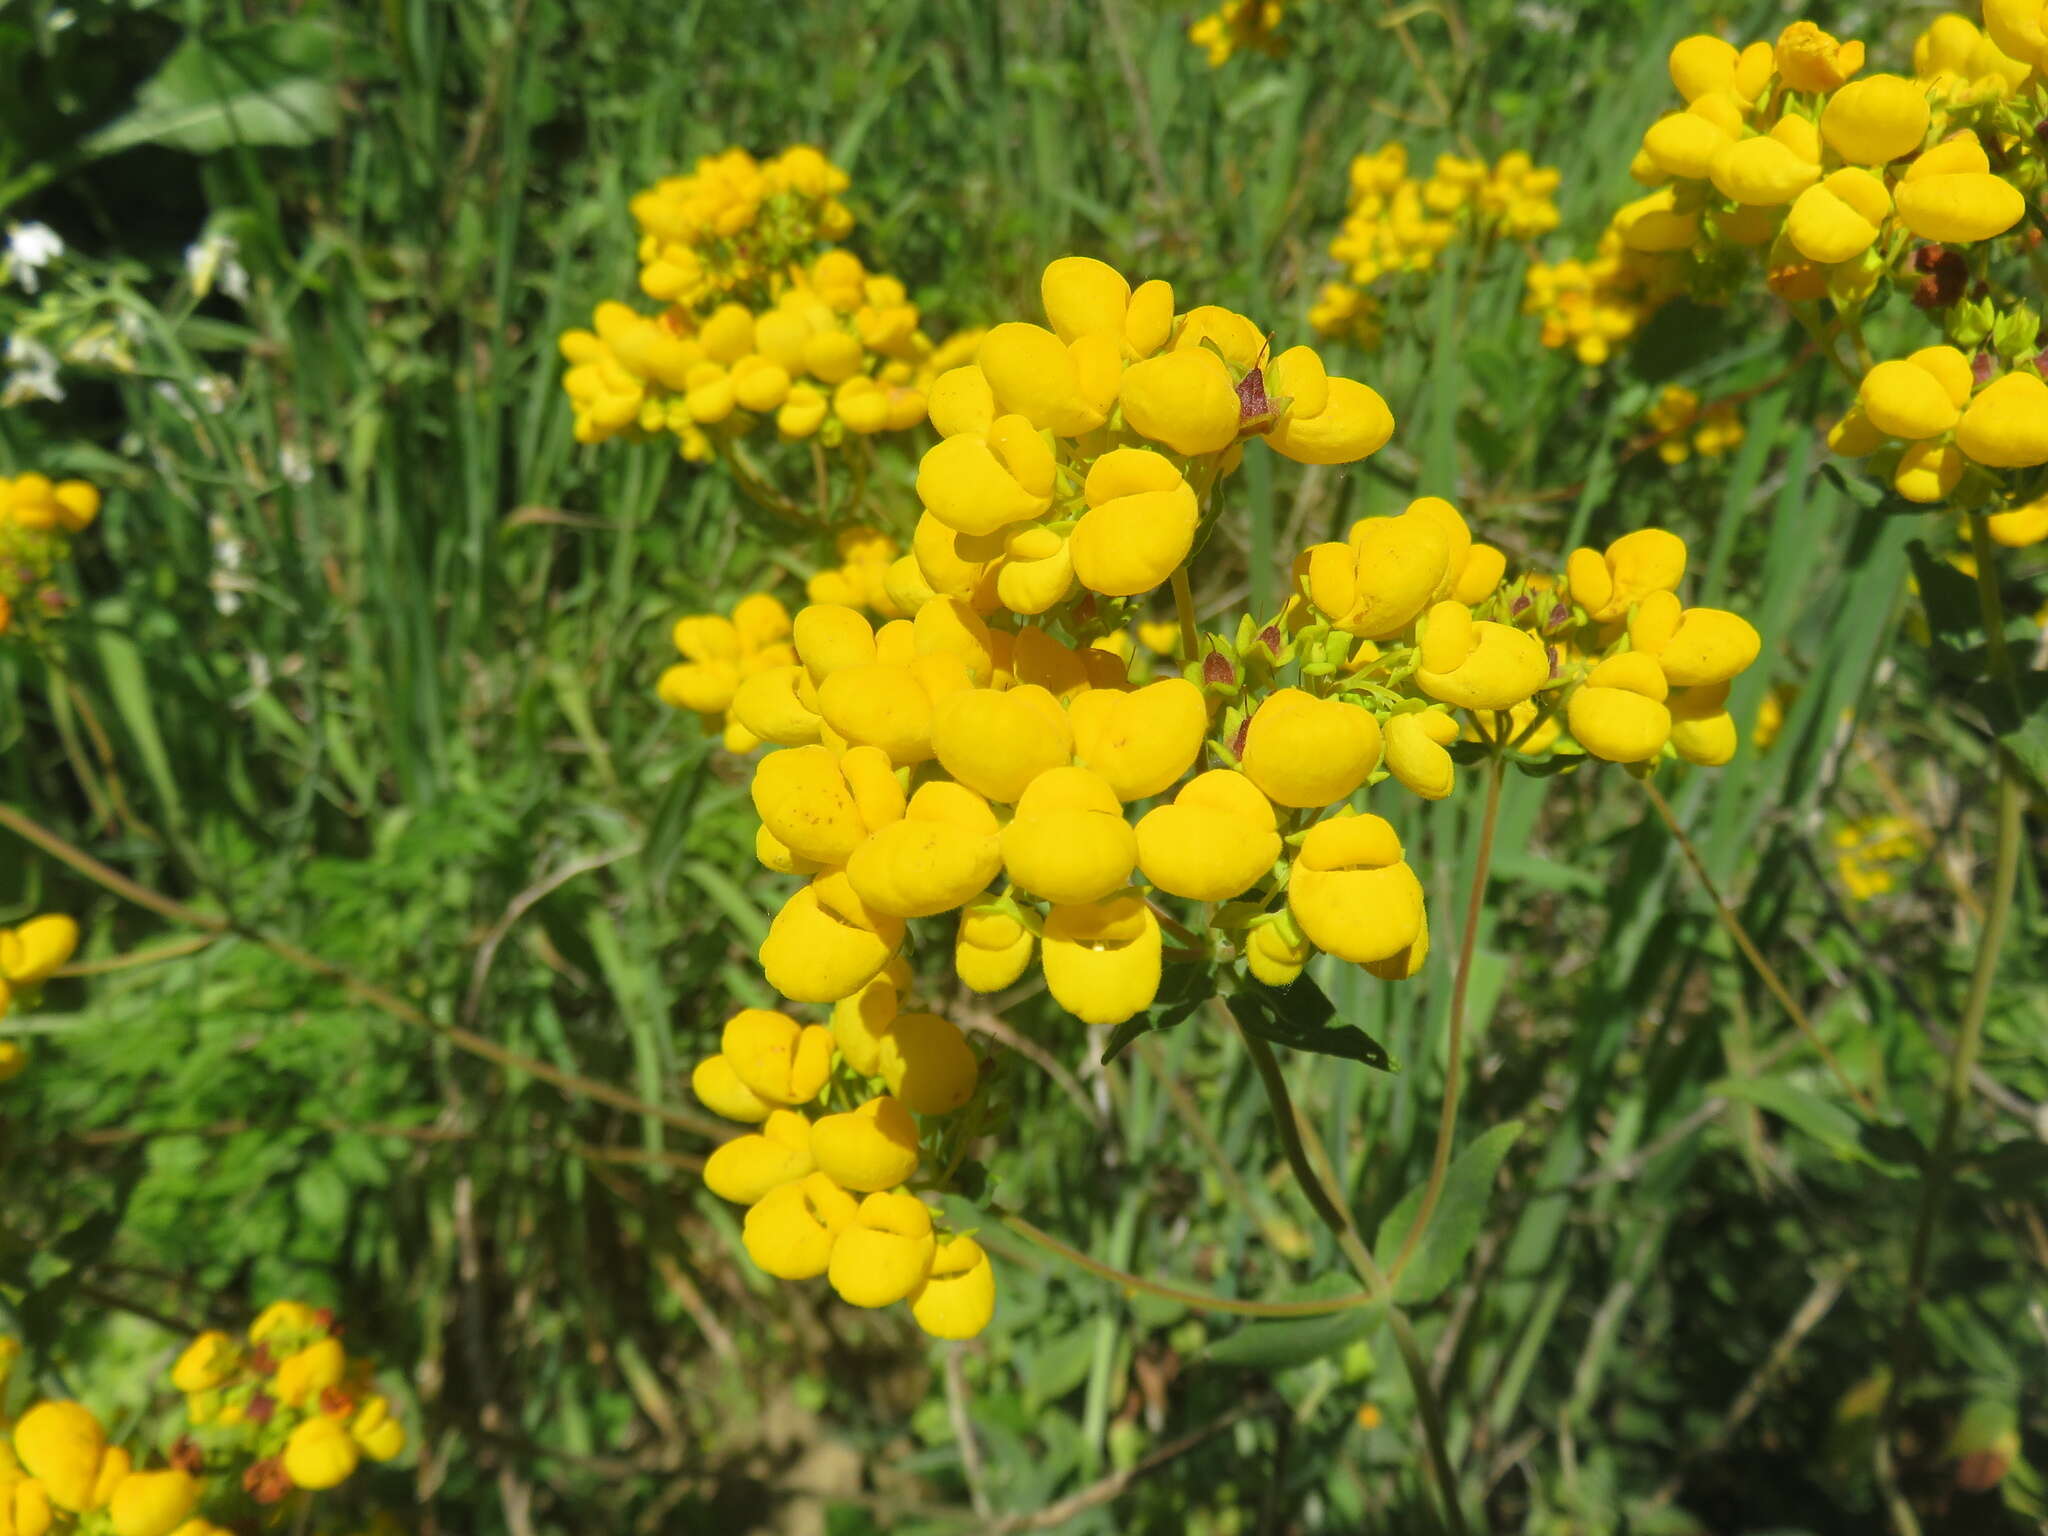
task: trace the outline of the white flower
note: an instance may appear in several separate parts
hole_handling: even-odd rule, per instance
[[[250,285],[249,273],[238,261],[238,243],[230,236],[213,232],[185,249],[184,258],[187,275],[195,298],[205,298],[215,286],[238,303],[246,304]]]
[[[27,293],[38,291],[41,270],[61,257],[66,249],[62,238],[47,225],[40,223],[12,223],[9,227],[5,252],[0,257],[0,278],[18,283]]]
[[[286,443],[280,447],[278,462],[279,473],[288,483],[301,486],[311,483],[314,474],[312,460],[306,449],[297,443]]]
[[[46,346],[20,333],[9,335],[3,358],[10,370],[0,388],[0,407],[9,407],[39,399],[55,402],[63,400],[65,393],[57,377],[58,359]]]
[[[208,373],[199,377],[193,385],[193,390],[210,415],[220,415],[234,398],[234,383],[225,376],[217,373]]]

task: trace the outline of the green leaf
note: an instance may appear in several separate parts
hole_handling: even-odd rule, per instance
[[[1399,1066],[1380,1043],[1356,1026],[1333,1022],[1336,1009],[1314,980],[1304,974],[1287,988],[1276,989],[1248,980],[1227,998],[1233,1014],[1247,1030],[1272,1043],[1294,1049],[1356,1060],[1382,1071],[1395,1072]]]
[[[1432,1219],[1395,1284],[1394,1301],[1404,1305],[1420,1305],[1436,1297],[1456,1279],[1476,1241],[1498,1169],[1523,1128],[1521,1121],[1510,1121],[1490,1129],[1451,1163]],[[1411,1189],[1381,1222],[1375,1241],[1375,1256],[1382,1267],[1390,1269],[1405,1243],[1420,1209],[1425,1185]]]
[[[1707,1093],[1752,1104],[1778,1117],[1817,1140],[1841,1156],[1880,1168],[1890,1166],[1871,1154],[1862,1143],[1860,1124],[1854,1115],[1842,1107],[1777,1077],[1725,1078],[1708,1086]]]
[[[1211,1343],[1204,1357],[1213,1364],[1252,1369],[1283,1370],[1339,1353],[1376,1330],[1385,1318],[1385,1303],[1375,1302],[1317,1317],[1254,1321]],[[1321,1299],[1356,1292],[1356,1283],[1348,1273],[1331,1273],[1281,1296],[1263,1299],[1292,1301]]]
[[[1943,639],[1958,643],[1981,628],[1975,582],[1946,561],[1933,558],[1924,542],[1916,540],[1908,545],[1908,555],[1931,633]]]
[[[332,28],[310,20],[266,24],[206,39],[189,35],[137,93],[135,108],[85,140],[84,153],[98,157],[143,144],[156,144],[206,155],[236,144],[299,147],[334,135],[340,124],[339,94],[333,79],[340,45]]]

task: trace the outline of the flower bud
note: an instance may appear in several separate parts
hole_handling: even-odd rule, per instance
[[[1314,949],[1290,914],[1283,912],[1271,921],[1260,923],[1250,929],[1245,940],[1245,955],[1248,968],[1254,977],[1269,986],[1280,987],[1292,984],[1314,953]]]

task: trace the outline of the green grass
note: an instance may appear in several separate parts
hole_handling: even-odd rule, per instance
[[[633,278],[628,195],[704,151],[817,141],[852,171],[862,254],[906,279],[937,332],[1030,310],[1045,260],[1081,250],[1301,337],[1353,154],[1399,135],[1413,152],[1524,147],[1564,170],[1562,252],[1627,191],[1624,150],[1666,95],[1658,59],[1704,8],[1572,7],[1552,32],[1502,0],[1412,14],[1448,124],[1374,8],[1322,0],[1294,57],[1206,70],[1172,7],[919,0],[652,8],[503,0],[332,6],[343,130],[296,148],[142,149],[68,163],[177,38],[298,11],[199,5],[84,5],[71,31],[0,17],[0,44],[28,73],[0,183],[62,164],[7,216],[54,222],[81,256],[74,280],[142,326],[137,374],[77,374],[66,404],[0,411],[0,460],[92,476],[110,492],[53,655],[0,647],[0,801],[236,932],[199,952],[51,988],[31,1071],[4,1090],[11,1180],[0,1274],[41,1380],[138,1413],[171,1337],[142,1319],[232,1325],[279,1293],[335,1304],[403,1392],[422,1447],[371,1491],[432,1530],[721,1529],[974,1530],[974,1504],[1025,1517],[1234,1414],[1216,1435],[1058,1526],[1064,1531],[1416,1531],[1431,1521],[1411,1391],[1376,1329],[1284,1368],[1228,1365],[1205,1352],[1245,1325],[1118,1288],[990,1224],[1003,1310],[957,1373],[978,1446],[972,1479],[948,1407],[945,1361],[895,1314],[859,1314],[756,1274],[694,1172],[686,1076],[732,1004],[760,996],[749,953],[781,886],[752,863],[746,772],[651,697],[677,613],[724,604],[792,561],[727,480],[648,448],[574,446],[552,339]],[[1868,1454],[1835,1409],[1886,1354],[1899,1318],[1913,1195],[1969,963],[1952,881],[1980,884],[1987,746],[1927,701],[1943,684],[1900,632],[1911,539],[1951,547],[1945,527],[1864,507],[1817,472],[1837,385],[1804,371],[1749,404],[1750,441],[1732,461],[1671,470],[1624,449],[1664,378],[1718,392],[1764,381],[1797,353],[1755,314],[1711,314],[1596,383],[1538,345],[1508,256],[1398,299],[1386,349],[1335,360],[1383,390],[1401,426],[1364,470],[1304,472],[1252,454],[1211,557],[1204,613],[1278,602],[1292,551],[1426,491],[1453,496],[1483,535],[1532,560],[1657,522],[1693,541],[1695,596],[1750,613],[1768,644],[1733,696],[1745,722],[1774,685],[1798,689],[1777,744],[1718,771],[1659,777],[1713,876],[1875,1112],[1859,1109],[1740,959],[1644,794],[1621,773],[1510,779],[1474,983],[1462,1144],[1522,1121],[1470,1261],[1416,1319],[1442,1380],[1475,1527],[1508,1532],[1872,1531],[1881,1520]],[[1111,1266],[1233,1297],[1301,1295],[1343,1265],[1285,1173],[1244,1051],[1207,1012],[1100,1070],[1081,1028],[1033,997],[1005,1016],[1069,1075],[987,1043],[1007,1106],[989,1198]],[[1980,1109],[1937,1263],[1907,1481],[1942,1532],[2023,1531],[2043,1517],[2040,1477],[2021,1466],[1992,1494],[1957,1494],[1942,1443],[1967,1403],[2007,1404],[2044,1467],[2038,1142],[2022,1117],[2048,1095],[2037,884],[2029,876],[1984,1062],[2000,1093]],[[1436,956],[1413,987],[1331,975],[1339,1010],[1387,1043],[1402,1071],[1297,1058],[1289,1072],[1369,1234],[1428,1171],[1459,922],[1477,835],[1476,774],[1453,803],[1398,818],[1435,912]],[[142,952],[186,931],[0,841],[0,919],[55,906],[86,919],[91,961]],[[1887,780],[1938,830],[1933,851],[1881,902],[1848,904],[1830,870],[1832,828],[1886,807]],[[250,933],[294,942],[447,1025],[643,1101],[618,1108],[492,1063],[277,957]],[[189,299],[176,261],[209,216],[236,232],[256,284],[249,306]],[[239,609],[224,614],[207,583],[223,538],[244,547]],[[901,455],[881,475],[898,511],[915,506]],[[214,372],[236,387],[217,416],[194,393]],[[1766,33],[1781,12],[1751,5],[1731,30]]]

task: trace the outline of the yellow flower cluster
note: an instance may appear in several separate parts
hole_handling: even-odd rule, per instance
[[[919,465],[917,534],[883,581],[907,615],[876,624],[848,603],[812,602],[788,626],[789,661],[720,674],[737,727],[768,745],[751,782],[760,862],[800,881],[770,923],[759,960],[789,1011],[743,1010],[692,1080],[706,1105],[756,1129],[718,1149],[705,1173],[713,1191],[749,1207],[745,1243],[760,1267],[791,1279],[821,1275],[860,1306],[905,1300],[926,1330],[953,1338],[985,1325],[995,1281],[970,1234],[940,1234],[917,1194],[945,1184],[981,1119],[979,1063],[958,1027],[910,1003],[912,952],[950,949],[949,973],[974,992],[1007,990],[1036,962],[1051,998],[1088,1025],[1121,1026],[1157,1003],[1168,964],[1196,967],[1208,996],[1243,969],[1269,987],[1289,983],[1319,950],[1396,980],[1415,974],[1429,948],[1422,887],[1390,822],[1349,802],[1389,776],[1425,800],[1452,794],[1460,736],[1529,755],[1563,747],[1621,763],[1725,762],[1736,746],[1727,683],[1758,655],[1758,634],[1737,615],[1681,604],[1684,542],[1652,529],[1573,555],[1565,575],[1515,578],[1450,503],[1430,496],[1298,556],[1290,599],[1270,622],[1243,615],[1235,636],[1195,636],[1184,569],[1250,437],[1304,463],[1351,463],[1379,449],[1393,430],[1386,404],[1365,384],[1329,375],[1306,346],[1273,357],[1251,319],[1208,305],[1178,313],[1166,283],[1132,286],[1102,262],[1064,257],[1047,268],[1040,287],[1049,324],[1002,323],[931,392],[938,442]],[[1135,640],[1178,643],[1180,674],[1134,681]],[[1171,583],[1182,622],[1163,633],[1135,601]]]
[[[2027,487],[2008,473],[2048,464],[2048,398],[2039,339],[2037,236],[2025,223],[2048,179],[2048,147],[2036,130],[2043,113],[2042,68],[2048,57],[2037,0],[1985,0],[1982,27],[1959,13],[1939,16],[1915,42],[1912,74],[1865,73],[1866,49],[1803,20],[1741,49],[1714,36],[1689,36],[1671,50],[1668,70],[1683,104],[1647,127],[1631,173],[1654,190],[1618,211],[1612,226],[1629,252],[1678,261],[1705,297],[1725,297],[1751,272],[1831,351],[1845,338],[1860,357],[1857,401],[1830,434],[1838,453],[1865,458],[1909,501],[2008,510]],[[1943,332],[1936,344],[1870,363],[1861,322],[1882,289],[1904,295]]]
[[[1669,255],[1642,252],[1628,247],[1619,229],[1610,223],[1590,258],[1531,264],[1525,278],[1524,312],[1541,318],[1541,344],[1555,350],[1569,347],[1582,365],[1600,367],[1666,303],[1684,289],[1681,264]]]
[[[1862,902],[1890,892],[1897,886],[1895,867],[1920,857],[1926,851],[1919,830],[1905,818],[1887,815],[1850,822],[1836,829],[1833,835],[1837,873],[1851,899]]]
[[[706,313],[729,299],[764,300],[786,269],[822,244],[837,243],[853,229],[853,214],[837,199],[849,186],[849,177],[814,147],[797,144],[764,163],[738,147],[700,159],[690,174],[665,178],[632,198],[630,211],[640,231],[640,285],[648,297],[693,313]]]
[[[31,472],[10,478],[0,475],[0,636],[4,636],[21,619],[57,608],[62,596],[48,583],[51,573],[69,551],[68,537],[80,533],[96,519],[102,501],[96,488],[80,479],[54,482],[42,474]]]
[[[625,433],[674,435],[685,458],[700,461],[714,457],[719,442],[769,421],[782,441],[817,439],[828,448],[855,437],[913,428],[925,419],[924,381],[934,350],[900,281],[866,272],[854,254],[835,248],[788,272],[772,299],[757,309],[729,300],[699,317],[677,306],[652,317],[614,300],[596,306],[592,329],[565,331],[559,346],[568,367],[562,384],[573,405],[577,440],[594,443]]]
[[[388,1461],[403,1453],[408,1439],[387,1398],[373,1390],[371,1362],[347,1355],[329,1312],[294,1301],[278,1301],[263,1310],[240,1343],[222,1331],[203,1332],[185,1348],[171,1370],[170,1381],[185,1397],[193,1438],[206,1459],[242,1465],[241,1485],[261,1504],[277,1504],[298,1490],[323,1491],[344,1483],[365,1460]]]
[[[1537,167],[1524,151],[1509,151],[1490,167],[1482,160],[1439,154],[1426,181],[1410,176],[1406,147],[1396,141],[1352,160],[1347,217],[1330,245],[1330,255],[1344,268],[1345,280],[1324,285],[1309,319],[1319,334],[1344,335],[1369,348],[1379,340],[1381,305],[1365,290],[1380,280],[1430,272],[1443,252],[1458,238],[1483,243],[1502,238],[1526,242],[1554,229],[1560,220],[1554,197],[1560,177],[1554,167]]]
[[[1254,52],[1276,58],[1285,56],[1287,44],[1279,33],[1286,16],[1286,0],[1222,0],[1218,9],[1199,19],[1188,28],[1188,41],[1204,50],[1210,68],[1220,68],[1239,52]]]
[[[214,1528],[194,1516],[204,1490],[200,1479],[184,1468],[141,1469],[127,1449],[110,1443],[105,1427],[86,1405],[68,1400],[39,1400],[13,1426],[11,1442],[0,1441],[0,1528],[13,1536],[43,1536],[49,1532],[109,1533],[125,1536],[210,1536]]]
[[[4,1020],[18,1000],[26,1006],[33,1003],[43,984],[70,960],[76,948],[79,934],[75,920],[63,914],[42,914],[12,929],[0,929],[0,1020]],[[27,1049],[16,1039],[0,1039],[0,1083],[17,1076],[27,1064]]]
[[[1864,376],[1854,405],[1829,433],[1830,447],[1848,458],[1870,457],[1889,466],[1893,487],[1907,500],[1926,504],[1949,500],[1972,467],[1990,471],[2028,469],[2048,462],[2048,386],[2034,361],[1992,374],[1989,360],[1981,367],[1954,346],[1938,345],[1920,349],[1906,358],[1878,362]]]
[[[979,1334],[993,1315],[996,1297],[992,1266],[971,1234],[940,1231],[928,1206],[909,1189],[928,1150],[944,1156],[949,1137],[957,1155],[963,1130],[942,1123],[972,1100],[980,1077],[977,1057],[958,1027],[936,1014],[901,1007],[913,983],[907,966],[898,958],[833,1007],[830,1026],[804,1025],[782,1012],[746,1008],[725,1023],[719,1052],[698,1063],[692,1077],[694,1092],[713,1112],[758,1129],[722,1144],[706,1162],[705,1184],[720,1197],[747,1206],[742,1240],[751,1258],[767,1273],[789,1281],[825,1277],[844,1301],[872,1309],[907,1301],[917,1325],[936,1337],[959,1339]]]
[[[728,616],[693,613],[677,620],[671,637],[683,660],[666,668],[657,682],[657,695],[673,709],[698,713],[707,731],[719,730],[727,749],[736,753],[752,751],[760,741],[730,712],[740,685],[755,675],[794,663],[796,653],[788,641],[792,626],[786,607],[770,593],[753,593],[741,599]]]
[[[1699,395],[1687,387],[1674,384],[1666,386],[1644,417],[1648,426],[1660,436],[1656,451],[1665,464],[1674,466],[1684,463],[1695,453],[1707,458],[1717,457],[1739,448],[1745,437],[1745,430],[1733,402],[1716,403],[1702,412]]]

